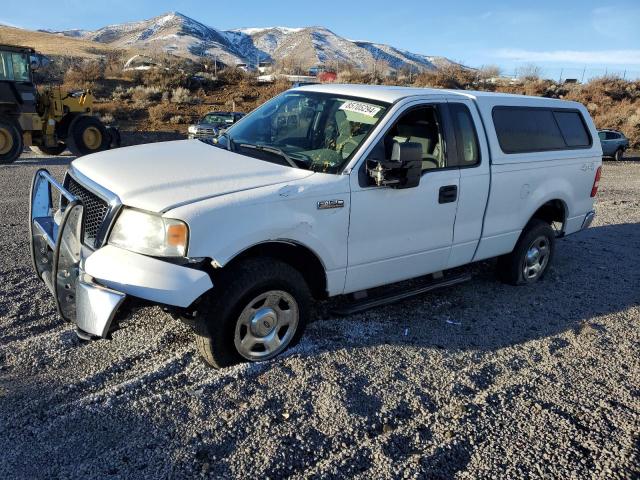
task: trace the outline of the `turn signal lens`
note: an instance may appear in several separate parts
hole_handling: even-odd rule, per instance
[[[182,224],[174,224],[168,226],[167,233],[167,244],[171,246],[185,248],[187,243],[187,236],[188,234],[186,225]]]
[[[597,169],[590,197],[595,197],[597,194],[599,186],[599,184],[601,176],[601,172],[602,166],[601,166]]]

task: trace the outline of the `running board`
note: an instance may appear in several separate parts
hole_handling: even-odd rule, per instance
[[[342,316],[346,316],[373,308],[394,303],[419,295],[438,289],[448,287],[468,281],[473,277],[469,274],[461,274],[456,276],[446,277],[441,280],[429,281],[420,285],[407,290],[395,292],[355,301],[343,306],[333,309],[332,313]]]

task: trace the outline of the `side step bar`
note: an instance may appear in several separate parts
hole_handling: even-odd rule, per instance
[[[380,306],[394,303],[419,295],[438,289],[448,287],[468,281],[473,277],[469,274],[461,274],[437,280],[428,281],[407,290],[396,291],[383,295],[376,296],[355,301],[343,306],[333,309],[332,313],[342,316],[346,316]]]

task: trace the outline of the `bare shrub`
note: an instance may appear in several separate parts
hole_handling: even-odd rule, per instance
[[[157,102],[161,100],[163,94],[162,90],[158,87],[142,86],[137,86],[131,89],[131,98],[135,101],[140,103],[151,102]]]
[[[84,87],[105,79],[105,66],[104,62],[91,60],[85,60],[69,68],[64,76],[64,81],[66,84]]]
[[[171,98],[171,103],[183,104],[196,103],[194,98],[191,93],[188,89],[182,87],[178,87],[172,91]]]
[[[542,68],[532,63],[521,66],[517,71],[517,75],[521,80],[526,81],[536,81],[540,79],[542,75]]]
[[[218,81],[224,84],[236,84],[247,78],[248,74],[243,70],[239,68],[235,68],[227,67],[217,73]]]
[[[433,87],[455,89],[464,89],[469,88],[475,84],[477,76],[476,71],[455,65],[452,65],[434,70],[421,73],[416,76],[413,85],[423,87]]]
[[[156,122],[167,122],[175,113],[174,107],[170,104],[162,103],[148,109],[149,117],[150,120]]]
[[[132,90],[130,89],[125,89],[120,85],[118,85],[113,91],[111,96],[112,100],[117,101],[123,101],[130,100],[132,97]]]
[[[186,118],[181,115],[175,115],[170,118],[169,121],[172,124],[182,124],[186,123]]]

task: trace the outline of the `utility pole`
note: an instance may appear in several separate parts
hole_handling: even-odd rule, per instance
[[[584,79],[586,71],[586,64],[583,69],[581,80],[581,83],[584,83]]]

